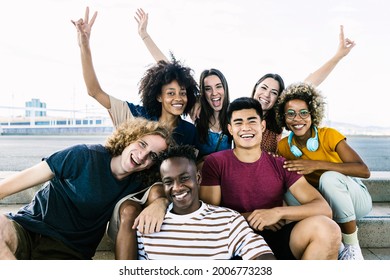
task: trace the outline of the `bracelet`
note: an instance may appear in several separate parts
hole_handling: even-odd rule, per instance
[[[141,39],[144,40],[148,37],[150,36],[148,35],[145,36]]]

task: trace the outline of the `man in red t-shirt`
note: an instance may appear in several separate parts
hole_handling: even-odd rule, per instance
[[[332,219],[332,212],[327,202],[315,188],[308,183],[304,177],[283,168],[283,158],[275,157],[261,150],[260,145],[265,124],[262,118],[262,112],[260,102],[251,98],[242,97],[237,99],[230,104],[228,110],[228,128],[233,138],[235,146],[233,150],[226,150],[211,154],[205,160],[202,170],[202,180],[200,194],[201,200],[211,204],[224,206],[240,212],[245,217],[252,228],[264,237],[278,259],[337,259],[341,238],[340,228]],[[284,196],[288,191],[298,200],[301,206],[284,206],[283,202]]]

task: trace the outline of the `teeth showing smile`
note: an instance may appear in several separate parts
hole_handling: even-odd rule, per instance
[[[216,97],[218,98],[212,98],[210,99],[212,104],[212,106],[217,107],[221,106],[221,102],[222,98],[220,97]]]
[[[173,194],[172,197],[176,199],[178,201],[179,201],[183,200],[188,193],[188,191],[185,191],[187,192],[183,192],[178,194]]]
[[[300,129],[304,127],[304,125],[302,124],[298,124],[300,125],[294,125],[292,126],[296,129]]]
[[[182,108],[183,106],[183,104],[173,104],[172,106],[176,108]]]
[[[262,98],[259,98],[259,101],[262,103],[269,104],[270,102],[269,101]]]
[[[142,164],[138,162],[133,156],[132,154],[130,158],[131,160],[131,161],[135,163],[136,165],[140,165]]]
[[[254,134],[244,134],[239,137],[243,138],[253,138],[254,136]]]

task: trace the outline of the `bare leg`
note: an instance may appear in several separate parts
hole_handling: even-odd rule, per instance
[[[351,221],[346,223],[339,224],[339,225],[341,229],[342,233],[349,234],[351,234],[355,232],[357,227],[356,222],[356,220]]]
[[[16,259],[14,253],[16,251],[17,245],[17,237],[16,232],[11,222],[8,218],[3,215],[0,215],[0,259],[3,260],[14,260]]]
[[[120,205],[119,214],[120,223],[118,233],[116,238],[115,247],[115,258],[118,260],[136,260],[138,257],[138,250],[136,232],[132,227],[136,218],[140,213],[142,209],[141,205],[136,202],[130,200],[126,200]]]
[[[290,241],[290,247],[294,255],[297,259],[318,260],[337,260],[338,256],[338,250],[341,244],[341,235],[340,228],[334,221],[327,217],[323,216],[314,216],[305,219],[297,223],[291,234]]]

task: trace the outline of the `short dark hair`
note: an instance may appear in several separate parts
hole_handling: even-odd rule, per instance
[[[241,97],[234,100],[234,101],[230,103],[227,110],[227,115],[228,121],[230,124],[233,112],[236,111],[246,109],[254,109],[259,116],[262,121],[263,119],[263,113],[260,102],[258,100],[248,97]]]
[[[197,155],[196,157],[196,152],[194,146],[188,145],[172,145],[174,146],[170,146],[167,150],[160,154],[159,158],[161,163],[165,160],[170,158],[177,157],[185,158],[192,162],[196,165]]]

